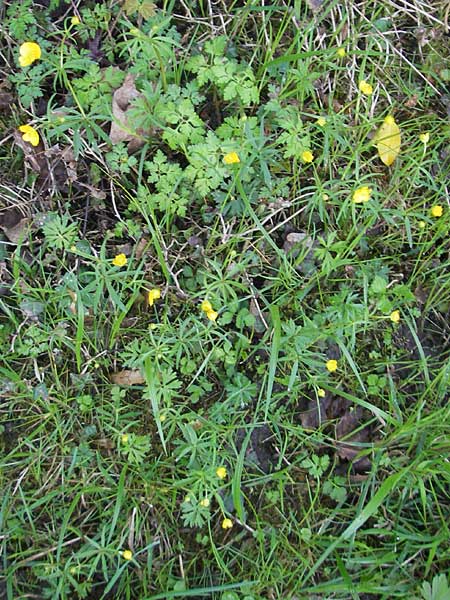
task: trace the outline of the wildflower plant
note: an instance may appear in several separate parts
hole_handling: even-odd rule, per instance
[[[0,428],[3,505],[2,565],[8,594],[57,598],[211,596],[260,600],[269,596],[416,596],[447,589],[441,575],[446,569],[448,480],[445,468],[448,396],[448,165],[445,87],[448,77],[444,6],[427,0],[415,11],[380,3],[297,3],[287,11],[280,3],[266,3],[261,11],[252,2],[230,3],[125,1],[116,3],[80,3],[68,12],[58,0],[38,10],[30,0],[9,0],[1,10],[5,84],[0,91],[2,120],[11,134],[3,139],[0,229],[0,330],[2,410]]]

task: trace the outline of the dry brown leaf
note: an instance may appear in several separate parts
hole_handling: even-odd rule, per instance
[[[23,243],[27,238],[31,228],[32,218],[26,217],[20,220],[17,224],[10,228],[3,228],[5,235],[9,241],[15,244]]]
[[[123,386],[128,386],[140,384],[144,383],[145,379],[139,370],[123,370],[112,374],[110,378],[112,383]]]
[[[346,412],[336,426],[336,444],[338,456],[343,459],[350,461],[354,460],[369,440],[369,429],[366,427],[359,427],[359,423],[362,417],[362,409],[358,407],[351,412]],[[354,466],[357,471],[364,471],[370,468],[370,460],[366,457],[362,457],[355,462]]]
[[[136,259],[139,260],[143,255],[145,251],[149,245],[149,241],[146,237],[142,237],[136,245],[135,254]]]
[[[41,176],[48,176],[48,169],[46,159],[44,155],[42,142],[41,140],[38,146],[33,146],[29,143],[23,140],[21,132],[16,129],[14,132],[14,139],[16,144],[23,150],[26,161],[33,171],[41,174]]]
[[[77,181],[78,177],[77,176],[77,162],[74,156],[73,150],[70,146],[66,146],[61,153],[61,157],[65,165],[67,176],[68,181],[71,182]]]
[[[137,98],[142,97],[142,94],[136,89],[134,81],[134,75],[127,74],[121,87],[115,90],[112,101],[112,111],[114,119],[111,125],[110,135],[111,143],[116,144],[122,142],[131,142],[143,144],[143,141],[138,133],[132,131],[127,116],[127,112],[130,107],[130,103]]]

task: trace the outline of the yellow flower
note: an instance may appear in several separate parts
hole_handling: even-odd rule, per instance
[[[22,137],[24,141],[29,142],[33,146],[38,146],[40,141],[39,135],[36,129],[30,125],[22,125],[17,129],[23,134]]]
[[[431,209],[431,215],[434,217],[441,217],[443,213],[443,207],[440,205],[434,205]]]
[[[122,556],[125,560],[130,561],[133,557],[133,553],[129,550],[125,550],[122,552]]]
[[[235,152],[230,152],[225,155],[223,159],[223,162],[228,165],[240,163],[240,159],[237,153]]]
[[[160,422],[165,422],[166,418],[167,418],[166,415],[162,414],[161,414],[159,418]]]
[[[226,530],[226,529],[230,529],[233,527],[233,523],[231,519],[227,518],[224,518],[222,522],[221,527]]]
[[[199,502],[200,506],[204,508],[208,508],[210,505],[210,501],[209,499],[205,497]]]
[[[33,42],[25,42],[20,46],[19,51],[19,62],[20,66],[25,67],[30,66],[32,63],[41,58],[41,48],[37,43]]]
[[[366,186],[362,186],[354,191],[352,198],[353,202],[356,203],[367,203],[370,198],[372,193],[372,189],[370,187]]]
[[[317,393],[318,397],[323,398],[325,397],[326,393],[324,389],[320,388],[318,388]]]
[[[127,444],[129,440],[129,435],[127,434],[122,434],[121,439],[122,444]]]
[[[161,293],[160,289],[155,288],[148,291],[147,298],[149,306],[153,306],[154,302],[159,299],[161,298]]]
[[[345,57],[346,55],[346,51],[344,47],[339,47],[336,51],[337,56],[341,58]]]
[[[429,142],[430,136],[429,132],[426,132],[419,135],[419,139],[423,144],[427,144]]]
[[[206,312],[206,315],[209,320],[213,321],[213,322],[217,320],[218,316],[218,312],[213,310],[209,310],[211,311]]]
[[[364,80],[361,80],[359,84],[359,90],[365,95],[370,96],[373,92],[373,88],[371,84]]]
[[[418,226],[420,229],[424,229],[426,226],[426,222],[424,221],[419,221]]]
[[[221,466],[216,469],[216,474],[219,479],[225,479],[227,476],[227,470],[225,467]]]
[[[76,15],[72,17],[70,23],[71,21],[71,25],[76,26],[80,24],[80,20],[78,16],[77,17]]]
[[[121,267],[126,265],[127,263],[127,256],[126,258],[125,254],[122,253],[117,255],[116,255],[112,261],[112,263],[114,266]]]
[[[326,118],[322,116],[316,120],[317,125],[321,126],[321,127],[325,126],[326,122]]]
[[[398,310],[394,310],[390,315],[390,320],[394,323],[398,323],[400,320],[400,311]]]
[[[311,151],[310,150],[307,150],[303,151],[301,156],[302,160],[306,163],[310,163],[313,161],[314,157]]]
[[[211,311],[213,310],[212,307],[211,303],[207,300],[203,300],[200,306],[200,307],[202,311],[206,313]]]
[[[337,360],[331,359],[326,362],[326,367],[329,372],[334,372],[337,370],[338,366]]]

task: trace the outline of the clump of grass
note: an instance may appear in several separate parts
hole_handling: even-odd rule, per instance
[[[448,122],[444,100],[449,73],[445,5],[380,2],[278,5],[126,2],[122,5],[83,2],[72,15],[59,2],[39,11],[29,2],[12,1],[1,7],[5,69],[16,108],[0,116],[11,133],[1,148],[5,179],[1,187],[1,305],[2,481],[2,593],[8,598],[166,598],[205,597],[233,600],[272,598],[446,598],[449,561],[449,442],[448,247]],[[388,115],[400,126],[401,151],[389,167],[380,161],[373,138]]]

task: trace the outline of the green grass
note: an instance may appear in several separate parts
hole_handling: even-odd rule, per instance
[[[445,2],[410,4],[398,2],[325,3],[313,10],[309,2],[273,3],[237,2],[79,3],[79,24],[71,24],[72,6],[54,1],[48,9],[10,0],[0,7],[1,46],[7,87],[0,89],[1,160],[0,207],[0,365],[1,425],[0,598],[107,599],[208,598],[222,600],[407,598],[449,600],[450,541],[449,274],[449,86],[448,13]],[[400,154],[389,168],[380,161],[372,139],[386,116],[393,114],[403,136]],[[112,96],[131,72],[136,79],[125,124]],[[43,56],[23,69],[17,61],[22,42],[37,41]],[[42,138],[37,149],[21,140],[17,127],[31,123]],[[133,140],[110,142],[112,122],[121,125]],[[372,189],[368,203],[353,203],[353,192],[364,185]],[[358,89],[362,79],[374,86],[369,97]],[[235,151],[241,161],[227,166],[222,158]],[[157,288],[162,296],[149,306],[148,292]],[[124,253],[127,263],[115,267],[113,258]],[[217,318],[200,307],[208,299]],[[337,360],[337,371],[327,371],[327,360]],[[306,149],[315,156],[311,163],[301,158]]]

